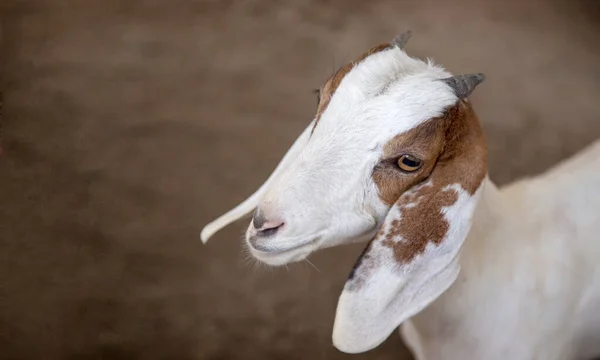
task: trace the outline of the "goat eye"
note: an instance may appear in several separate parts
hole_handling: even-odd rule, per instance
[[[413,172],[417,170],[421,167],[422,161],[410,155],[403,155],[398,159],[397,163],[398,167],[402,170],[406,172]]]

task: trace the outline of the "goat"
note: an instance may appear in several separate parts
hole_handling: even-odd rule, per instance
[[[244,238],[253,257],[274,267],[303,259],[316,250],[354,242],[369,242],[353,268],[338,301],[332,335],[333,345],[344,353],[362,353],[377,347],[400,326],[400,335],[417,360],[522,360],[587,359],[600,355],[600,140],[540,175],[522,179],[499,188],[488,178],[485,139],[469,97],[485,77],[481,74],[453,75],[439,65],[408,56],[404,48],[411,34],[407,31],[388,43],[370,49],[355,61],[340,68],[321,88],[315,118],[293,144],[266,182],[248,199],[201,230],[203,242],[223,227],[256,209]]]

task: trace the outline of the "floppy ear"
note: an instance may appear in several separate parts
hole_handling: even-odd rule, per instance
[[[259,189],[249,197],[241,203],[204,227],[201,232],[201,239],[203,243],[206,243],[210,237],[223,228],[248,214],[254,210],[258,204],[261,198],[267,191],[276,178],[293,162],[309,140],[311,131],[315,123],[314,118],[311,122],[290,147],[272,173]]]
[[[458,257],[462,245],[470,229],[473,215],[486,173],[484,140],[476,118],[469,106],[461,101],[450,113],[451,118],[445,131],[443,149],[428,179],[404,192],[390,209],[380,230],[357,261],[339,299],[333,332],[333,342],[335,347],[346,353],[358,353],[367,351],[379,345],[404,321],[420,311],[443,293],[455,281],[460,269]]]

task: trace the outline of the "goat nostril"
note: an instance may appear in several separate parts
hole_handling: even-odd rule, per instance
[[[276,222],[266,221],[261,228],[257,229],[258,235],[263,237],[270,236],[276,233],[284,224],[283,222]]]
[[[258,207],[254,212],[252,221],[254,228],[258,230],[259,229],[263,228],[263,227],[267,221],[263,214]]]
[[[283,226],[284,222],[279,220],[269,220],[265,217],[263,212],[258,208],[257,208],[254,213],[252,221],[253,227],[256,229],[259,236],[269,236],[274,234],[277,230]]]

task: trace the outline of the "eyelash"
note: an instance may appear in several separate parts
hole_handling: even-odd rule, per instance
[[[381,162],[378,166],[379,167],[391,169],[402,172],[402,173],[407,174],[411,173],[404,170],[399,166],[398,162],[404,155],[400,156],[391,158],[388,158],[382,161]],[[422,160],[421,160],[417,158],[417,159],[422,165]]]

